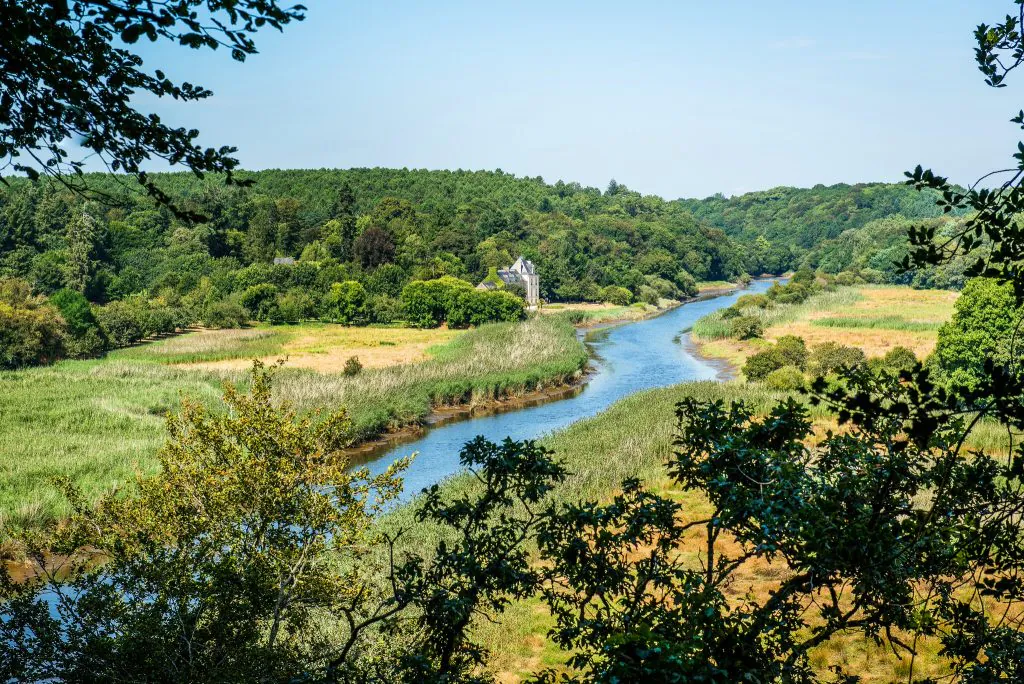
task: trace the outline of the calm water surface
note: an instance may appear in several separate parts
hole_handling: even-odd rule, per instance
[[[720,373],[718,368],[694,355],[680,336],[700,318],[713,311],[730,306],[742,294],[764,292],[774,281],[757,279],[743,292],[688,303],[655,318],[591,332],[585,339],[595,357],[592,362],[596,369],[581,392],[573,397],[511,411],[452,423],[431,429],[418,439],[400,444],[384,452],[367,465],[374,474],[381,472],[397,458],[416,453],[414,461],[404,476],[406,499],[427,487],[460,471],[458,455],[461,446],[479,434],[495,442],[508,437],[518,440],[539,438],[579,420],[599,413],[620,399],[639,391],[690,381],[716,379]]]

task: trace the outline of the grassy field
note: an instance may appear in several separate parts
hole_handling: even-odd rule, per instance
[[[678,305],[677,300],[661,299],[658,306],[638,302],[630,305],[618,305],[607,303],[568,303],[546,304],[538,310],[541,315],[556,315],[567,314],[577,325],[596,325],[604,323],[632,321],[641,320]]]
[[[243,369],[251,365],[252,358],[259,358],[268,364],[287,356],[289,367],[304,368],[326,373],[340,372],[348,358],[356,355],[365,368],[376,368],[423,361],[429,358],[431,348],[451,341],[464,332],[444,329],[418,329],[387,326],[357,327],[319,323],[305,323],[292,326],[261,326],[249,329],[206,330],[187,334],[112,352],[108,358],[116,360],[134,360],[217,369]]]
[[[767,309],[748,308],[744,312],[759,317],[765,329],[764,340],[740,341],[728,338],[729,322],[716,313],[702,319],[693,327],[693,337],[705,355],[726,360],[739,367],[749,356],[783,335],[795,335],[803,338],[809,347],[828,341],[861,348],[869,358],[883,355],[895,346],[908,347],[922,360],[934,349],[938,328],[951,317],[957,293],[943,290],[917,290],[903,286],[861,286],[817,294],[799,305],[780,305]]]
[[[541,441],[556,452],[571,474],[567,480],[554,494],[555,501],[608,500],[618,489],[623,478],[636,476],[644,480],[650,488],[681,503],[687,520],[700,518],[707,513],[707,502],[698,494],[680,491],[666,475],[663,464],[673,451],[671,442],[675,427],[674,404],[686,396],[729,401],[742,398],[762,413],[786,395],[743,383],[701,382],[648,391],[623,399],[598,416],[572,425]],[[496,623],[482,621],[475,626],[475,636],[491,653],[489,664],[498,674],[499,682],[518,683],[542,667],[562,667],[567,657],[546,636],[554,621],[538,598],[514,602]],[[894,681],[901,673],[906,679],[906,661],[898,661],[889,650],[863,638],[843,635],[817,648],[812,655],[812,662],[824,675],[830,665],[841,664],[863,676],[866,683]],[[738,600],[748,592],[762,597],[788,575],[784,566],[748,562],[729,591]],[[387,519],[386,525],[412,527],[405,541],[420,549],[432,547],[441,538],[437,529],[414,522],[412,506],[402,508]],[[917,673],[940,674],[934,662],[937,644],[926,641],[922,646],[922,660],[918,661]],[[697,529],[679,551],[697,561],[704,540]],[[471,478],[463,476],[449,481],[445,486],[457,489],[474,486]],[[817,423],[827,424],[828,418],[817,409],[811,411]]]
[[[245,369],[194,367],[186,364],[243,354],[274,355],[297,338],[281,339],[289,335],[307,335],[314,327],[243,331],[221,336],[198,335],[171,338],[89,361],[66,361],[50,366],[0,374],[0,539],[12,528],[33,527],[66,514],[66,506],[48,482],[54,475],[69,475],[92,498],[130,480],[136,472],[149,473],[154,466],[154,455],[164,438],[164,417],[186,394],[212,404],[219,396],[224,380],[245,381]],[[549,317],[516,324],[495,324],[458,334],[434,331],[444,343],[432,346],[429,360],[366,370],[354,377],[287,367],[277,381],[279,395],[301,407],[346,406],[361,439],[422,420],[436,405],[471,403],[516,395],[572,380],[589,359],[572,326],[562,317]],[[390,329],[378,331],[383,341],[398,340],[406,331]]]

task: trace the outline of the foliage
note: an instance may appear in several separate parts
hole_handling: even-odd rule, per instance
[[[332,284],[330,290],[323,300],[320,311],[320,315],[322,320],[349,325],[364,320],[366,313],[366,304],[367,300],[366,291],[360,283],[355,281],[347,281],[345,282]]]
[[[809,354],[802,338],[790,335],[780,337],[773,346],[750,356],[745,363],[742,370],[745,377],[751,381],[765,380],[772,372],[785,368],[795,368],[802,371],[807,365]]]
[[[351,356],[346,361],[343,370],[343,374],[347,377],[352,377],[357,375],[362,371],[363,367],[357,356]]]
[[[278,28],[303,17],[303,7],[283,8],[274,0],[232,0],[225,2],[198,0],[153,5],[141,0],[100,1],[92,0],[56,4],[42,0],[20,0],[5,7],[5,33],[23,49],[0,57],[0,91],[20,94],[5,105],[0,122],[0,157],[33,179],[47,173],[69,187],[101,196],[103,192],[79,175],[84,162],[70,158],[62,143],[69,138],[81,142],[82,148],[99,157],[111,171],[132,173],[152,197],[166,202],[167,196],[142,169],[144,162],[156,158],[183,165],[200,177],[207,172],[225,172],[230,182],[238,161],[230,156],[234,148],[204,149],[194,143],[199,131],[166,126],[159,118],[139,111],[135,104],[141,93],[188,102],[205,99],[212,94],[204,88],[187,82],[175,85],[159,68],[151,73],[141,68],[143,60],[132,46],[143,36],[150,42],[168,42],[195,49],[225,47],[238,62],[257,51],[251,36],[263,26]]]
[[[782,391],[792,391],[800,389],[804,387],[806,383],[804,372],[796,366],[788,365],[776,369],[767,374],[764,379],[766,386],[773,390]]]
[[[143,323],[140,319],[140,313],[137,308],[124,301],[115,301],[97,308],[95,313],[103,334],[112,346],[119,347],[128,346],[137,342],[145,336],[145,328]]]
[[[633,297],[632,293],[626,288],[611,285],[602,289],[600,295],[602,301],[613,304],[623,306],[628,305],[632,303]]]
[[[213,303],[207,308],[202,320],[204,325],[214,328],[238,328],[244,326],[250,319],[244,308],[239,304],[230,300],[222,300]]]
[[[730,323],[730,335],[735,338],[742,340],[753,339],[763,337],[764,331],[763,325],[759,319],[752,316],[742,315],[732,319]]]
[[[277,306],[278,288],[271,284],[264,283],[251,286],[244,291],[239,298],[239,303],[248,311],[251,318],[260,321],[269,321],[277,319],[280,315]]]
[[[999,282],[991,279],[975,278],[969,282],[955,304],[952,319],[939,329],[935,357],[938,365],[947,381],[956,386],[973,388],[982,383],[989,373],[986,363],[1002,366],[1016,366],[1019,353],[1021,319],[1024,309],[1016,302],[1012,284]]]
[[[55,361],[63,351],[66,332],[65,324],[57,310],[47,305],[44,297],[32,297],[28,283],[15,279],[0,279],[0,369],[10,369]]]
[[[60,313],[68,329],[68,334],[65,343],[69,356],[91,356],[106,349],[107,342],[86,297],[79,292],[68,289],[62,289],[50,296],[49,301]]]
[[[866,361],[863,351],[856,347],[847,346],[836,342],[828,341],[814,347],[809,354],[807,361],[807,369],[810,374],[816,376],[822,376],[847,369],[853,369],[863,365]]]
[[[18,584],[0,570],[5,619],[0,621],[0,669],[18,681],[74,681],[119,678],[153,681],[225,681],[283,679],[302,670],[321,646],[306,637],[316,614],[362,591],[357,576],[339,573],[322,558],[334,549],[344,551],[367,541],[372,516],[398,492],[403,461],[372,479],[364,469],[350,470],[339,452],[350,440],[350,424],[343,411],[319,419],[297,417],[287,404],[278,406],[271,396],[271,373],[256,363],[248,395],[228,385],[223,396],[228,412],[212,412],[188,400],[180,413],[168,419],[169,440],[160,455],[162,469],[155,477],[138,481],[134,493],[107,496],[96,509],[86,506],[72,485],[63,483],[77,514],[49,540],[54,550],[68,554],[69,562],[58,572],[48,567],[44,547],[31,545],[40,575]]]

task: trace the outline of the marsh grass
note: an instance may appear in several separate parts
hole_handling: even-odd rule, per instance
[[[113,360],[125,360],[148,361],[169,364],[182,364],[218,361],[232,359],[262,357],[282,352],[283,346],[297,334],[297,329],[263,327],[259,328],[220,330],[203,330],[112,352],[107,357]]]
[[[916,332],[929,331],[937,331],[943,323],[942,321],[926,321],[908,320],[901,316],[890,315],[875,317],[831,317],[812,319],[811,324],[818,327],[853,329],[861,328]]]
[[[50,366],[0,374],[0,542],[10,530],[35,527],[68,514],[68,508],[49,481],[55,476],[68,475],[90,499],[133,480],[135,473],[150,474],[155,467],[155,454],[165,437],[165,415],[178,407],[184,394],[216,407],[224,380],[245,384],[246,370],[212,370],[154,362],[192,353],[220,353],[216,347],[198,345],[198,351],[183,346],[197,343],[174,337],[173,344],[150,352],[141,346],[133,355],[115,355],[99,360],[65,361]],[[587,363],[588,354],[569,323],[556,317],[516,323],[493,324],[463,333],[435,349],[436,357],[422,363],[364,370],[354,377],[283,368],[276,382],[277,395],[302,409],[344,406],[350,412],[359,440],[424,419],[435,406],[492,400],[521,394],[572,380]],[[254,345],[275,338],[254,334]]]
[[[549,498],[555,502],[608,501],[619,489],[623,478],[638,477],[651,489],[680,503],[685,520],[697,519],[709,513],[707,501],[698,493],[683,491],[667,477],[664,465],[673,452],[672,440],[676,429],[675,405],[685,397],[728,402],[741,399],[762,415],[787,394],[740,382],[698,382],[645,391],[623,399],[596,416],[576,423],[540,441],[555,452],[570,474]],[[498,673],[498,682],[520,682],[541,668],[563,668],[568,656],[546,637],[554,621],[540,600],[535,597],[513,602],[495,622],[480,620],[474,627],[474,637],[490,651],[489,666]],[[824,674],[831,665],[844,664],[870,682],[892,681],[893,675],[907,677],[907,663],[898,659],[884,646],[857,635],[839,635],[811,652],[812,664]],[[403,548],[421,551],[453,539],[444,529],[415,521],[415,502],[391,513],[379,523],[389,533],[404,528]],[[790,573],[784,564],[751,563],[738,574],[730,595],[738,601],[748,594],[762,600]],[[947,674],[937,654],[940,646],[935,640],[920,640],[916,674],[938,676]],[[453,496],[478,491],[478,483],[470,475],[456,475],[441,485]],[[697,530],[679,549],[680,555],[698,565],[704,541]],[[839,429],[833,417],[817,406],[809,408],[819,439],[827,429]],[[973,438],[980,444],[1000,440],[989,425]]]
[[[854,288],[840,288],[834,291],[819,293],[798,304],[774,304],[766,308],[748,307],[743,308],[743,314],[757,318],[765,330],[773,326],[780,326],[822,312],[831,312],[852,306],[864,296]],[[731,321],[723,316],[723,310],[717,310],[696,321],[692,329],[693,335],[700,340],[714,340],[728,338],[731,334]]]

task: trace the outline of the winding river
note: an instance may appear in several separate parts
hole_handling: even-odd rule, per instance
[[[446,424],[430,429],[418,439],[398,444],[381,453],[367,464],[372,473],[379,473],[397,458],[413,453],[417,454],[405,476],[405,497],[411,497],[425,488],[460,471],[458,455],[461,447],[475,436],[482,435],[493,441],[499,441],[507,436],[515,440],[536,439],[579,420],[595,415],[620,399],[639,391],[690,381],[717,379],[721,369],[696,355],[682,334],[698,319],[712,311],[730,306],[741,294],[763,292],[772,284],[773,280],[756,280],[744,291],[686,303],[655,318],[591,331],[584,338],[592,353],[594,370],[580,392],[568,398]]]

